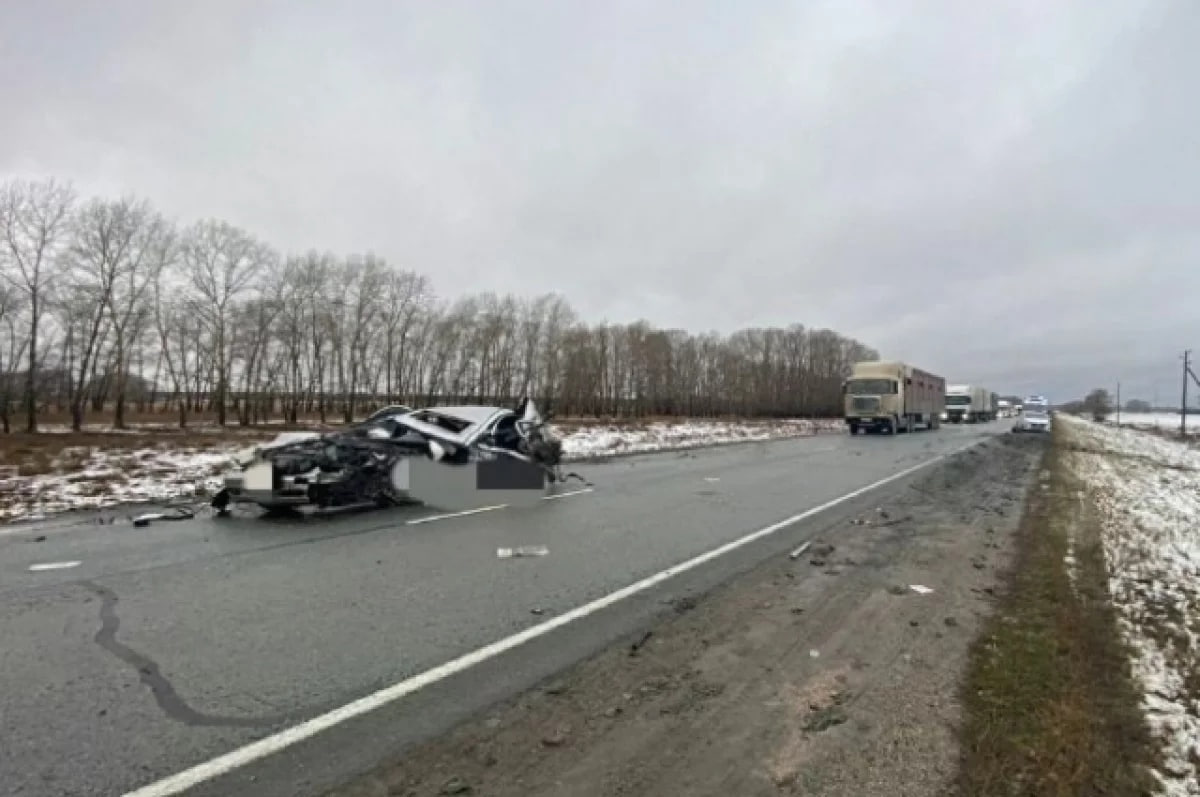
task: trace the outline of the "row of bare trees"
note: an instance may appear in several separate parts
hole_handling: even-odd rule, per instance
[[[428,278],[371,254],[342,257],[316,252],[284,255],[242,229],[214,219],[179,227],[141,199],[80,198],[69,182],[13,179],[0,185],[0,415],[5,433],[16,427],[33,432],[47,412],[64,413],[78,430],[90,414],[105,413],[117,428],[127,427],[131,413],[168,413],[183,427],[199,413],[211,413],[222,424],[316,415],[350,420],[382,403],[483,402],[509,404],[528,393],[564,416],[730,415],[761,416],[837,414],[841,382],[854,360],[874,358],[875,352],[828,329],[749,329],[727,336],[655,328],[645,321],[629,324],[585,324],[559,294],[524,297],[483,294],[447,300],[435,296]]]

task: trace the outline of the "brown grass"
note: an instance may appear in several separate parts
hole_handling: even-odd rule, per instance
[[[1033,489],[1019,533],[1020,553],[996,612],[974,645],[963,697],[967,718],[963,731],[963,758],[959,782],[961,793],[973,797],[1056,797],[1150,795],[1156,784],[1147,767],[1158,765],[1158,755],[1139,707],[1139,694],[1131,679],[1128,652],[1120,640],[1108,589],[1097,519],[1066,466],[1058,430],[1044,462],[1050,477]],[[1063,561],[1074,539],[1074,585]]]
[[[82,466],[87,460],[92,450],[99,449],[107,452],[134,451],[147,448],[211,450],[227,446],[233,442],[243,442],[247,445],[273,437],[276,430],[265,431],[248,434],[236,434],[206,433],[194,431],[152,431],[136,434],[89,432],[53,434],[47,433],[30,434],[22,433],[0,434],[0,471],[15,468],[20,476],[41,475],[54,472],[68,472]]]

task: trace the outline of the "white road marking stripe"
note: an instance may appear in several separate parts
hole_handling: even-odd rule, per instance
[[[506,504],[488,506],[457,512],[438,515],[427,516],[406,521],[406,524],[412,525],[459,517],[467,516],[488,511],[506,508]]]
[[[547,496],[543,496],[542,500],[554,500],[573,496],[585,493],[593,492],[594,488],[590,487],[583,488],[569,492]]]
[[[676,575],[693,569],[723,555],[911,474],[976,445],[972,443],[948,453],[937,456],[815,507],[753,532],[518,633],[495,642],[309,720],[127,793],[123,797],[167,797],[223,775],[305,740],[333,727],[396,701],[423,688],[502,654],[527,642],[646,590]]]
[[[30,565],[29,571],[42,571],[73,568],[81,564],[81,561],[64,561]]]

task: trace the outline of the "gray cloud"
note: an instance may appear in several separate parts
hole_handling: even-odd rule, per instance
[[[1178,354],[1194,333],[1191,297],[1200,295],[1197,118],[1189,77],[1200,72],[1200,6],[1188,1],[1108,0],[987,4],[929,0],[724,3],[530,3],[256,2],[82,4],[60,0],[5,8],[0,33],[0,91],[7,118],[0,132],[0,172],[70,176],[85,192],[138,192],[181,221],[213,215],[246,227],[282,249],[370,250],[429,274],[440,292],[561,290],[584,317],[710,330],[797,322],[830,327],[961,381],[982,381],[998,390],[1071,396],[1121,378],[1125,395],[1178,394]]]

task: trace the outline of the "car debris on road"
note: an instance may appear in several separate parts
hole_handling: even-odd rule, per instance
[[[346,430],[329,433],[307,432],[282,434],[273,441],[241,453],[235,469],[225,475],[224,486],[210,502],[220,515],[226,513],[230,504],[255,504],[269,511],[312,506],[319,510],[377,507],[425,502],[424,491],[480,490],[539,491],[572,478],[591,486],[580,474],[562,472],[563,447],[532,400],[525,397],[515,409],[484,405],[443,406],[415,409],[400,405],[379,411],[365,421]]]

